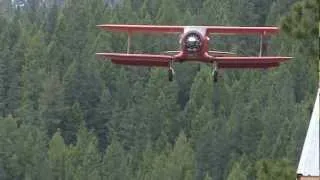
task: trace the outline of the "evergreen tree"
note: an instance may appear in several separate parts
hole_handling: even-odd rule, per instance
[[[51,41],[57,26],[58,17],[59,13],[59,6],[57,0],[53,0],[52,5],[50,5],[48,9],[49,9],[45,16],[45,19],[47,20],[44,21],[43,30],[45,32],[46,36],[46,41],[47,43]]]
[[[15,110],[19,107],[20,103],[20,82],[21,66],[24,55],[23,52],[24,48],[21,36],[21,29],[18,23],[20,18],[19,15],[14,15],[12,21],[8,21],[8,23],[4,23],[0,37],[1,41],[0,45],[1,51],[0,55],[1,67],[1,81],[2,81],[0,90],[1,92],[1,107],[3,116],[7,116],[7,115],[15,113]]]
[[[185,108],[184,121],[184,127],[187,134],[189,136],[196,138],[195,134],[199,134],[200,128],[207,123],[206,121],[210,120],[213,114],[211,116],[210,111],[212,108],[212,104],[213,96],[212,94],[213,90],[213,86],[211,77],[208,69],[204,68],[199,72],[195,78],[194,82],[192,85],[190,93],[190,98]],[[201,117],[196,117],[197,115],[200,116],[206,116],[206,118],[204,119],[198,119]],[[203,115],[204,110],[210,110],[208,111],[210,112],[206,111],[206,115]],[[204,108],[203,111],[199,109]],[[203,112],[198,112],[201,111]],[[203,122],[198,122],[201,121]]]
[[[154,158],[152,165],[152,169],[145,177],[152,179],[158,180],[163,179],[177,179],[190,180],[194,178],[195,169],[194,168],[194,162],[193,151],[184,133],[180,133],[179,137],[177,139],[173,149],[167,154],[164,152]]]
[[[256,165],[257,172],[256,179],[259,180],[276,179],[283,180],[295,178],[295,173],[293,168],[287,160],[280,160],[276,161],[268,160],[260,160],[262,161],[258,161]]]
[[[63,117],[65,110],[66,112],[65,107],[63,103],[63,92],[62,85],[57,76],[58,75],[50,75],[52,76],[48,77],[44,83],[43,91],[40,96],[39,103],[39,117],[42,122],[42,123],[46,128],[48,132],[49,136],[53,135],[56,131],[58,127],[61,127],[61,122],[64,118]]]
[[[78,104],[77,102],[73,104],[73,106],[65,113],[67,113],[66,115],[67,119],[64,119],[64,120],[61,125],[62,133],[63,136],[67,144],[74,144],[76,141],[76,135],[77,131],[80,126],[81,122],[85,121],[84,120],[83,114],[80,108],[79,102]]]
[[[28,47],[26,51],[25,58],[25,62],[22,71],[22,100],[21,114],[25,122],[31,124],[40,124],[37,116],[37,112],[39,109],[39,100],[40,94],[43,90],[42,89],[42,83],[44,79],[44,71],[45,64],[44,45],[42,38],[43,38],[42,33],[38,33],[30,40],[30,44],[27,45]]]
[[[204,180],[211,180],[213,179],[209,176],[208,172],[204,178]]]
[[[138,169],[136,175],[136,179],[146,180],[151,178],[151,174],[150,172],[152,171],[153,167],[152,168],[154,157],[155,159],[156,153],[152,151],[151,142],[149,141],[146,146],[146,147],[143,152],[141,160],[139,164]]]
[[[319,28],[317,23],[315,23],[319,18],[319,8],[320,2],[316,0],[304,0],[302,1],[296,2],[291,8],[290,13],[286,16],[283,17],[282,22],[282,27],[284,31],[298,38],[315,37],[317,37],[319,31],[318,28]]]
[[[2,50],[0,56],[1,56],[0,59],[0,116],[4,117],[6,113],[6,106],[7,86],[8,81],[7,78],[7,62],[8,62],[5,57],[6,56],[4,55],[9,53],[9,51],[1,48]]]
[[[113,104],[111,95],[108,89],[106,89],[102,91],[102,95],[101,95],[99,104],[97,106],[96,111],[95,109],[96,114],[95,118],[90,121],[95,121],[93,124],[95,125],[94,130],[97,134],[97,135],[99,142],[99,146],[103,149],[105,148],[108,143],[109,145],[109,140],[110,132],[109,134],[110,128],[109,130],[107,126],[110,122],[112,118],[112,116]]]
[[[199,16],[201,16],[201,23],[207,25],[211,24],[218,25],[225,25],[230,23],[230,7],[231,9],[230,3],[232,2],[228,1],[230,0],[218,2],[220,1],[214,1],[206,0],[204,1],[203,2],[203,14]]]
[[[101,165],[101,159],[100,154],[98,150],[98,147],[97,140],[94,134],[89,132],[86,128],[82,122],[79,128],[77,135],[77,142],[75,146],[71,146],[69,149],[69,155],[66,163],[67,163],[68,167],[71,171],[72,177],[74,179],[93,179],[95,180],[100,179],[100,172],[99,172]]]
[[[156,19],[157,19],[158,23],[162,24],[164,23],[169,24],[173,24],[180,23],[177,21],[179,17],[179,11],[176,4],[176,1],[164,0],[162,0],[159,9]]]
[[[168,179],[179,179],[190,180],[194,178],[195,171],[194,162],[194,158],[193,151],[190,144],[187,139],[186,135],[182,132],[181,132],[178,137],[175,143],[172,153],[170,153],[167,167],[168,169],[166,173],[167,174],[168,174],[170,178]]]
[[[241,165],[239,163],[235,163],[232,168],[231,171],[228,176],[227,180],[246,180],[247,178],[247,176],[244,169],[242,169]]]
[[[177,93],[176,91],[178,88],[175,82],[168,84],[166,75],[163,70],[155,69],[150,73],[150,78],[146,86],[144,97],[143,97],[141,110],[142,116],[142,123],[146,124],[148,133],[153,141],[156,141],[162,134],[168,137],[169,142],[173,142],[173,141],[178,134],[180,130],[180,123],[177,117],[177,113],[179,109],[176,101],[177,97]]]
[[[102,174],[103,179],[117,180],[126,179],[130,179],[131,175],[130,163],[128,155],[125,154],[125,152],[121,146],[121,144],[115,140],[108,146],[108,147],[105,153],[105,155],[103,159]]]
[[[65,105],[68,107],[72,106],[76,102],[78,102],[80,109],[83,113],[83,117],[90,128],[97,127],[93,124],[91,124],[89,120],[94,118],[95,110],[96,106],[99,101],[99,97],[101,93],[102,88],[100,79],[97,72],[93,72],[95,71],[94,67],[90,66],[86,63],[82,61],[75,61],[69,67],[68,71],[65,75],[63,80],[64,100]]]
[[[66,164],[65,162],[67,158],[66,155],[66,150],[67,148],[61,135],[60,129],[58,129],[56,133],[53,136],[50,142],[49,141],[48,158],[50,163],[50,167],[52,172],[52,175],[53,179],[57,179],[60,180],[65,179],[65,173],[66,169],[65,168]]]
[[[45,134],[40,129],[25,125],[18,127],[17,120],[11,117],[13,116],[9,116],[0,121],[1,123],[0,136],[1,158],[5,163],[3,167],[6,173],[6,179],[20,178],[39,179],[50,178],[49,164],[46,158],[46,151],[47,153]]]
[[[4,45],[9,42],[6,42],[5,39],[5,34],[3,28],[8,26],[6,21],[2,18],[0,16],[0,23],[3,23],[3,25],[0,29],[0,37],[1,41],[0,46],[0,116],[4,117],[6,112],[6,93],[8,80],[7,73],[8,67],[7,69],[8,63],[7,57],[9,53],[9,49]]]

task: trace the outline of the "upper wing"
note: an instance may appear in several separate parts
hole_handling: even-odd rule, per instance
[[[169,63],[172,58],[171,56],[165,55],[142,54],[133,54],[115,53],[96,53],[96,55],[105,57],[106,58],[110,59],[113,63],[118,64],[128,65],[145,66],[153,66],[168,67],[169,65]]]
[[[155,33],[180,33],[184,32],[184,28],[187,26],[181,26],[159,25],[137,25],[117,24],[102,24],[96,26],[100,28],[106,30],[118,32],[126,32],[130,33],[134,32]],[[199,27],[207,29],[207,33],[226,34],[269,34],[276,33],[280,32],[278,27],[247,27],[227,26],[199,26]]]
[[[207,26],[207,33],[224,34],[231,34],[229,35],[236,34],[262,34],[264,35],[277,33],[279,32],[279,28],[277,27],[246,27],[228,26]]]
[[[184,30],[184,26],[174,26],[156,25],[134,25],[116,24],[101,24],[103,25],[98,25],[96,26],[100,28],[106,30],[118,32],[128,32],[128,33],[132,32],[136,32],[155,33],[182,33]]]
[[[211,58],[218,62],[219,69],[220,68],[267,68],[279,66],[281,62],[291,59],[291,57],[274,57],[268,56],[270,57],[215,57]]]

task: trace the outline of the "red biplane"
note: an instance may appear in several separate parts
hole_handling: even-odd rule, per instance
[[[132,25],[110,24],[104,24],[102,25],[96,25],[100,28],[106,30],[120,32],[124,32],[128,34],[128,42],[127,53],[96,53],[97,55],[102,56],[110,60],[116,64],[143,66],[149,66],[164,67],[168,68],[168,73],[169,81],[172,81],[174,73],[173,66],[174,62],[199,61],[197,62],[210,63],[213,69],[212,75],[215,83],[218,78],[218,68],[258,68],[265,69],[279,66],[280,63],[291,58],[292,57],[268,56],[263,56],[265,47],[264,38],[263,37],[280,32],[278,27],[242,27],[220,26],[177,26],[155,25]],[[131,35],[134,33],[167,33],[180,34],[179,45],[180,43],[180,51],[169,51],[165,54],[134,54],[130,53],[130,49]],[[233,35],[238,34],[243,35],[247,35],[251,34],[260,36],[260,51],[258,56],[237,56],[233,53],[220,51],[209,51],[209,36],[216,35]]]

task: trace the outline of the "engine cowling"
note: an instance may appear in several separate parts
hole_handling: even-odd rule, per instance
[[[197,32],[189,32],[183,37],[182,42],[182,47],[185,52],[191,54],[198,53],[202,50],[203,44],[202,35]]]

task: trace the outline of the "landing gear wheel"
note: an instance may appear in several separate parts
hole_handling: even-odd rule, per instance
[[[168,78],[170,82],[173,81],[174,71],[172,68],[169,68],[168,73]]]
[[[218,65],[216,61],[215,62],[214,61],[212,65],[213,67],[212,78],[214,83],[216,83],[218,80]]]
[[[216,83],[218,80],[218,71],[216,70],[215,69],[212,73],[213,82]]]

